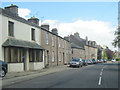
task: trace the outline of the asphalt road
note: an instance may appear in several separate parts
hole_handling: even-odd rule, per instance
[[[7,88],[118,88],[118,63],[107,63],[105,64],[98,64],[90,65],[85,67],[79,68],[74,68],[68,67],[69,69],[63,71],[50,74],[43,76],[38,77],[30,80],[14,84],[10,86],[6,87]]]

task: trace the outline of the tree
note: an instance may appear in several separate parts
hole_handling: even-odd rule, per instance
[[[118,58],[117,57],[116,53],[115,55],[114,53],[114,59]]]
[[[105,50],[103,54],[103,59],[107,59],[107,55]]]
[[[115,30],[115,35],[116,37],[113,41],[112,45],[115,47],[119,47],[120,49],[120,26],[116,32]]]
[[[110,59],[108,60],[113,59],[114,55],[114,52],[112,51],[108,48],[106,48],[105,51],[106,51],[107,59]]]

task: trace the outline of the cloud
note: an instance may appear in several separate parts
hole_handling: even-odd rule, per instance
[[[88,39],[92,41],[96,41],[98,45],[99,44],[103,46],[104,45],[106,45],[113,50],[114,50],[114,48],[111,43],[112,43],[114,38],[115,38],[114,36],[114,32],[116,29],[117,28],[113,27],[111,23],[102,21],[94,20],[87,21],[87,20],[85,21],[80,19],[73,22],[69,23],[64,23],[57,20],[46,20],[42,22],[44,23],[48,23],[50,25],[50,29],[55,28],[59,29],[58,30],[59,35],[63,37],[66,36],[71,35],[69,34],[74,34],[75,32],[79,32],[81,38],[86,38],[84,37],[88,36]]]
[[[29,19],[27,18],[30,14],[32,12],[28,9],[24,8],[18,8],[18,12],[19,16],[25,19]]]

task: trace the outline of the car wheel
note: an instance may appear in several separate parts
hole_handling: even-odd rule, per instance
[[[78,69],[80,66],[79,64]]]
[[[3,77],[6,75],[5,69],[4,71],[3,68],[0,72],[0,76]]]

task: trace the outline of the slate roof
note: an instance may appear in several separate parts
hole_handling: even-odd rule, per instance
[[[77,38],[72,35],[70,35],[70,41],[75,44],[83,48],[84,48],[84,45],[82,40]]]
[[[11,39],[10,37],[1,45],[4,47],[12,46],[17,47],[26,48],[35,49],[39,49],[44,50],[44,48],[38,44],[34,42],[31,42],[22,40],[16,39],[12,37]]]
[[[91,41],[92,42],[91,45],[89,45],[90,40],[89,42],[88,40],[88,45],[86,45],[86,40],[81,38],[75,37],[74,35],[70,35],[68,39],[67,37],[68,40],[70,37],[70,42],[71,42],[77,45],[78,46],[82,47],[83,49],[85,45],[86,46],[89,46],[89,47],[98,48],[92,45],[93,43],[94,42],[95,44],[95,41]]]
[[[84,51],[84,48],[77,45],[73,43],[71,44],[71,48],[83,49]]]

